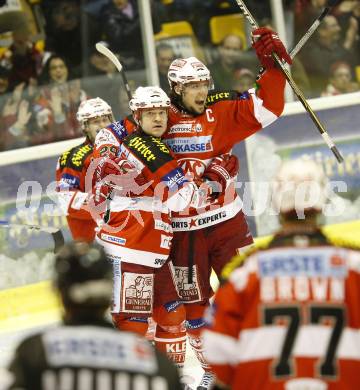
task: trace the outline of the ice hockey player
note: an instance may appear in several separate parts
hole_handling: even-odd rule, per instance
[[[163,139],[175,155],[185,172],[193,175],[195,179],[203,174],[210,161],[217,157],[230,152],[234,145],[275,121],[282,113],[284,106],[284,96],[285,78],[276,67],[271,55],[274,52],[282,59],[291,64],[291,60],[276,32],[261,27],[253,32],[253,46],[264,69],[259,75],[255,88],[240,94],[234,91],[208,93],[212,86],[211,74],[206,66],[195,57],[175,59],[169,67],[168,76],[171,89],[171,104],[168,130],[164,135]],[[204,369],[205,373],[198,390],[205,390],[211,387],[212,376],[204,359],[200,331],[204,324],[202,316],[212,294],[210,283],[211,268],[219,276],[224,265],[236,254],[238,249],[252,244],[253,240],[243,213],[241,209],[242,203],[235,191],[231,192],[227,191],[217,198],[210,207],[200,210],[190,209],[188,213],[173,214],[172,223],[174,238],[170,256],[173,262],[175,274],[180,276],[176,281],[180,288],[181,297],[185,304],[189,341]],[[185,272],[187,276],[185,282],[183,276]]]
[[[92,159],[93,145],[97,132],[102,128],[111,124],[115,124],[111,107],[101,98],[93,98],[85,101],[81,103],[77,112],[77,119],[80,123],[86,138],[83,143],[63,153],[58,160],[56,171],[58,198],[59,203],[66,214],[68,225],[72,235],[73,239],[90,242],[94,241],[96,224],[91,215],[84,207],[88,201],[88,194],[85,190],[85,179],[86,173]]]
[[[358,345],[360,318],[358,298],[360,291],[360,248],[335,241],[323,232],[318,221],[326,207],[326,178],[321,167],[311,160],[302,158],[283,163],[274,182],[273,202],[280,213],[281,229],[267,243],[234,258],[232,264],[241,265],[231,272],[227,282],[220,287],[216,294],[214,303],[208,314],[209,328],[203,331],[206,358],[216,375],[219,387],[225,389],[328,389],[339,390],[360,388],[360,355]]]
[[[163,144],[160,137],[166,130],[170,100],[163,90],[158,87],[139,87],[130,102],[130,107],[137,125],[136,131],[122,139],[119,152],[120,157],[115,160],[110,159],[103,166],[102,180],[95,191],[95,198],[106,199],[109,194],[108,186],[112,187],[109,219],[98,233],[98,239],[113,262],[114,270],[114,290],[112,314],[114,323],[118,328],[131,330],[144,335],[147,329],[147,318],[152,316],[157,323],[154,342],[159,350],[166,351],[170,359],[177,363],[178,367],[182,367],[185,359],[186,336],[184,324],[185,313],[173,281],[172,265],[168,260],[172,239],[171,212],[183,210],[190,204],[196,207],[207,201],[207,195],[211,195],[211,188],[206,184],[199,187],[193,182],[188,180],[167,146]],[[125,186],[121,183],[124,175],[121,171],[124,164],[128,173],[130,163],[136,170],[134,182],[141,176],[142,184],[130,186],[126,181],[127,193],[115,189]],[[104,128],[95,140],[96,147],[103,148],[102,138],[108,142],[110,137],[104,137]],[[210,164],[204,175],[210,174],[215,177],[214,164]],[[115,186],[109,183],[110,174],[114,176],[120,178]],[[228,159],[230,165],[234,165],[235,156]]]
[[[181,390],[177,369],[164,355],[154,349],[150,343],[138,335],[128,332],[120,332],[112,327],[104,318],[111,297],[112,283],[112,268],[101,247],[83,242],[74,242],[64,246],[57,256],[55,266],[55,286],[59,293],[65,310],[63,324],[49,328],[22,341],[16,350],[14,358],[5,374],[0,379],[2,389],[24,389],[31,390],[66,389],[70,390],[83,389],[125,389]]]

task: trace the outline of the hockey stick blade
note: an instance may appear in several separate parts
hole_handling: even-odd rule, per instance
[[[129,102],[132,98],[131,91],[126,75],[120,62],[116,55],[102,43],[98,42],[95,46],[97,51],[107,57],[115,66],[119,72],[122,76],[123,82],[124,83],[128,98]]]
[[[103,44],[99,42],[95,45],[97,51],[107,57],[115,66],[120,73],[121,73],[123,68],[119,60],[114,53],[110,50]]]
[[[65,242],[63,234],[61,230],[61,229],[53,227],[45,227],[37,225],[11,223],[5,220],[0,220],[0,227],[5,228],[25,228],[31,230],[36,230],[47,233],[51,234],[52,237],[54,242],[54,253],[57,253],[62,246],[63,246]]]

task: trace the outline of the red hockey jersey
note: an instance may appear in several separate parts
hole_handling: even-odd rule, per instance
[[[244,264],[231,273],[228,281],[218,289],[212,309],[208,313],[209,328],[203,332],[206,356],[219,380],[229,385],[232,389],[263,390],[285,389],[290,390],[305,389],[351,390],[360,388],[360,312],[359,307],[360,285],[360,251],[333,246],[321,232],[294,235],[283,233],[275,236],[268,246],[247,255]]]
[[[173,105],[170,110],[169,128],[162,138],[178,159],[178,163],[186,173],[190,173],[196,178],[201,176],[213,157],[230,152],[234,145],[275,121],[282,113],[284,106],[284,96],[285,78],[279,70],[273,69],[262,74],[257,83],[257,89],[252,89],[240,95],[234,91],[213,93],[207,97],[207,108],[203,114],[195,116],[182,112]],[[189,209],[187,214],[183,212],[172,217],[172,224],[174,231],[185,231],[199,229],[222,222],[233,217],[240,211],[242,204],[239,198],[236,194],[234,186],[229,186],[225,194],[219,197],[210,207],[198,210]]]
[[[127,189],[131,188],[131,194],[124,192],[120,193],[114,192],[110,205],[110,218],[107,225],[103,225],[98,234],[98,238],[111,258],[135,264],[139,264],[151,267],[161,267],[166,261],[169,255],[172,236],[172,231],[170,219],[170,212],[174,210],[178,211],[184,209],[190,203],[198,204],[200,200],[200,191],[194,183],[187,180],[182,169],[178,165],[169,148],[158,138],[147,135],[139,130],[124,138],[120,146],[120,156],[134,164],[139,172],[149,181],[145,184],[140,186],[134,181],[124,183],[123,188]],[[122,176],[120,176],[118,187],[121,187]]]
[[[67,218],[68,225],[74,240],[84,240],[91,243],[95,237],[95,233],[96,223],[89,212],[84,209],[84,204],[86,204],[88,195],[85,191],[85,179],[86,173],[92,159],[93,145],[87,139],[82,144],[71,149],[65,152],[59,157],[56,169],[56,174],[58,197],[59,203]]]

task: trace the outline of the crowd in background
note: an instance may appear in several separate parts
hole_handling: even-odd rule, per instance
[[[41,0],[37,6],[38,29],[43,32],[42,46],[26,23],[5,23],[0,33],[12,30],[10,46],[0,48],[0,151],[74,138],[81,136],[80,126],[74,117],[80,102],[87,98],[99,96],[104,99],[112,106],[117,117],[128,114],[127,97],[118,74],[113,64],[95,50],[95,42],[102,41],[119,56],[133,87],[146,81],[139,12],[137,0]],[[342,1],[323,21],[311,40],[296,58],[291,69],[294,78],[307,97],[331,96],[359,90],[360,68],[360,0]],[[195,41],[212,73],[216,89],[235,89],[240,92],[253,87],[259,67],[258,61],[249,43],[249,32],[245,30],[245,37],[235,34],[229,34],[216,44],[211,40],[210,19],[215,16],[240,13],[236,1],[206,0],[151,0],[154,35],[161,33],[163,23],[186,20],[191,25]],[[304,33],[326,5],[326,0],[283,0],[286,18],[288,47],[292,47]],[[172,40],[156,39],[157,46],[156,50],[161,88],[168,90],[167,69],[172,60],[182,54]],[[273,26],[269,1],[249,0],[245,2],[261,25]]]

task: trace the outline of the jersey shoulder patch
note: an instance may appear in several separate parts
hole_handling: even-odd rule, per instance
[[[121,143],[122,141],[128,134],[127,130],[124,124],[124,121],[116,121],[105,127],[108,129],[109,129],[119,142]]]
[[[210,106],[220,101],[232,100],[236,100],[238,99],[240,94],[235,91],[215,91],[213,92],[208,94],[206,104],[208,106]]]
[[[93,147],[91,144],[84,142],[84,143],[73,148],[63,153],[60,157],[59,162],[60,168],[68,167],[77,170],[81,171],[84,163],[86,159],[93,151]]]
[[[163,143],[161,139],[156,137],[150,136],[140,132],[134,132],[134,133],[125,138],[123,143],[139,160],[143,162],[145,166],[149,168],[151,172],[155,172],[161,167],[168,162],[173,160],[173,157],[168,147]]]

